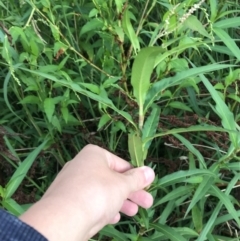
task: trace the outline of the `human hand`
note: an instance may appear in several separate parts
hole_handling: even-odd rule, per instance
[[[39,202],[28,211],[20,217],[24,221],[38,230],[51,241],[59,240],[57,241],[65,240],[74,241],[87,240],[107,224],[119,222],[120,216],[119,212],[132,216],[136,214],[138,210],[138,205],[148,209],[153,203],[153,197],[143,189],[149,185],[154,179],[154,171],[148,167],[134,168],[133,170],[129,163],[101,148],[93,145],[88,145],[71,161],[67,163]]]

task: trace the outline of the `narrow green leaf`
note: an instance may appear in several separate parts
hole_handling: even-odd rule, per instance
[[[171,240],[172,241],[187,241],[187,239],[186,239],[182,236],[172,228],[168,227],[167,225],[157,224],[150,224],[150,227],[161,233],[163,233],[166,238]]]
[[[19,102],[22,104],[39,104],[40,100],[37,96],[29,95],[25,97]]]
[[[178,134],[173,134],[176,138],[180,140],[187,148],[188,150],[196,156],[197,156],[198,159],[201,164],[201,168],[205,168],[206,169],[207,167],[203,157],[201,153],[192,145],[190,141],[189,141],[185,138],[182,136]]]
[[[136,34],[131,23],[130,19],[131,13],[129,9],[130,8],[127,8],[124,13],[122,24],[123,28],[124,31],[130,40],[136,54],[140,49],[140,46],[137,35]]]
[[[240,17],[235,17],[233,18],[225,18],[224,20],[220,20],[220,21],[214,23],[213,26],[215,28],[227,29],[230,28],[235,28],[240,26]]]
[[[15,192],[27,174],[28,171],[32,165],[38,155],[42,150],[45,146],[47,144],[48,140],[45,140],[44,142],[28,155],[26,159],[22,162],[14,173],[9,181],[6,186],[6,190],[4,199],[7,199],[11,197]]]
[[[183,102],[176,101],[172,101],[167,105],[173,108],[180,109],[180,110],[192,112],[192,109]]]
[[[200,75],[200,77],[203,83],[208,90],[214,100],[216,104],[216,111],[219,116],[221,119],[222,124],[225,129],[230,130],[236,131],[236,124],[234,116],[232,112],[231,112],[226,104],[219,95],[218,93],[209,81],[204,75]],[[239,133],[237,132],[229,132],[229,136],[232,142],[235,147],[238,147],[238,143]]]
[[[7,198],[9,199],[4,199],[2,202],[2,206],[12,214],[15,216],[19,216],[24,213],[24,209],[13,199],[11,198]]]
[[[220,224],[225,223],[233,219],[231,214],[229,213],[230,214],[226,214],[221,216],[217,218],[214,224],[215,226]],[[240,218],[240,210],[238,211],[236,211],[236,215]]]
[[[64,120],[66,124],[67,122],[68,124],[69,112],[69,111],[67,107],[65,106],[61,108],[61,112]]]
[[[215,178],[211,176],[206,176],[203,180],[199,185],[195,192],[191,201],[189,205],[185,214],[185,218],[190,211],[197,203],[200,200],[204,197],[214,183],[215,182]]]
[[[9,83],[11,79],[11,73],[10,71],[6,74],[3,86],[3,95],[6,106],[7,106],[13,115],[14,115],[20,120],[24,123],[26,124],[26,123],[20,116],[15,113],[17,112],[13,110],[8,98],[8,89]]]
[[[142,132],[142,139],[143,139],[154,136],[156,132],[158,125],[159,122],[161,109],[158,106],[154,105],[151,113],[144,124]],[[150,146],[152,141],[150,141],[146,143],[145,142],[144,149],[146,151],[148,150]],[[147,153],[146,154],[147,156]]]
[[[240,220],[237,214],[237,212],[230,200],[229,198],[230,197],[225,194],[226,193],[221,192],[221,190],[216,186],[211,186],[210,193],[211,194],[219,198],[219,199],[224,206],[225,206],[229,213],[236,222],[240,228]]]
[[[60,132],[62,132],[62,128],[59,120],[55,114],[52,118],[51,122],[54,127]]]
[[[207,236],[211,231],[214,227],[214,224],[221,210],[223,204],[220,200],[212,212],[210,217],[208,219],[206,224],[205,224],[203,229],[198,238],[196,241],[205,241]],[[229,195],[233,188],[239,180],[239,174],[238,174],[234,176],[229,183],[225,192],[225,195]]]
[[[143,110],[143,106],[145,101],[146,95],[150,86],[150,80],[152,71],[153,71],[155,60],[158,54],[162,53],[162,49],[158,47],[149,47],[141,49],[134,61],[132,69],[131,83],[133,87],[133,91],[134,95],[137,100],[139,107],[139,125],[140,129],[142,129],[143,121],[144,121]]]
[[[128,148],[133,166],[138,167],[143,166],[143,153],[142,140],[140,136],[136,133],[130,133],[128,136]]]
[[[79,36],[82,37],[82,35],[83,35],[91,31],[92,33],[94,29],[94,32],[101,29],[104,25],[103,20],[102,22],[101,18],[95,18],[93,19],[92,19],[89,21],[81,28]]]
[[[214,22],[214,21],[217,16],[218,9],[217,6],[218,2],[217,4],[217,0],[210,0],[210,4],[211,12],[210,10],[211,16],[210,21],[213,22]]]
[[[145,138],[143,141],[143,145],[144,144],[149,141],[155,138],[160,137],[167,135],[183,133],[190,132],[207,131],[212,131],[227,132],[231,133],[235,135],[237,133],[236,131],[232,131],[228,129],[221,128],[221,127],[210,126],[206,126],[196,125],[198,126],[193,126],[186,128],[177,128],[165,131],[161,131],[163,132],[157,134],[154,136],[149,138]]]
[[[239,61],[240,59],[240,50],[235,41],[231,38],[227,32],[220,28],[215,28],[213,29],[216,34],[224,43],[234,55]]]
[[[202,218],[203,218],[202,213],[198,206],[196,204],[192,209],[192,218],[194,225],[195,228],[198,233],[200,233],[203,227]]]
[[[227,163],[226,165],[232,172],[232,170],[239,171],[240,169],[240,162],[235,162],[231,163]]]
[[[177,183],[183,182],[183,181],[192,176],[198,175],[202,175],[211,176],[215,178],[216,177],[215,173],[212,172],[206,169],[207,170],[201,169],[192,169],[194,170],[183,171],[179,171],[165,176],[159,179],[157,183],[157,186],[166,187],[174,184]]]
[[[206,30],[202,23],[198,20],[196,16],[192,15],[190,16],[184,21],[184,25],[185,25],[192,30],[195,31],[199,32],[200,34],[204,36],[209,38],[211,37],[207,31]]]
[[[49,122],[53,121],[52,120],[52,117],[55,110],[55,106],[54,99],[52,98],[46,98],[44,101],[44,110],[47,116]]]
[[[151,88],[149,90],[146,96],[146,100],[144,104],[144,112],[146,112],[155,100],[159,99],[161,97],[161,93],[168,88],[176,85],[180,83],[181,81],[190,77],[197,76],[197,75],[217,70],[232,67],[234,66],[232,65],[231,65],[212,64],[212,65],[203,66],[201,67],[197,67],[187,70],[178,73],[173,77],[171,77],[165,78],[153,84]]]
[[[176,188],[172,191],[167,194],[162,198],[156,202],[153,206],[154,207],[156,207],[161,204],[172,200],[175,200],[187,194],[193,190],[193,187],[189,185],[184,185],[186,186],[181,186],[177,188]]]
[[[111,120],[111,118],[108,114],[104,114],[104,116],[103,114],[99,121],[98,127],[98,131]]]
[[[106,235],[108,237],[114,238],[115,240],[120,241],[128,241],[128,239],[123,232],[120,232],[117,230],[112,226],[108,225],[109,226],[105,226],[100,232],[100,234]]]
[[[80,83],[81,86],[83,86],[92,92],[96,94],[99,94],[100,93],[100,89],[98,85],[93,84],[89,83]]]

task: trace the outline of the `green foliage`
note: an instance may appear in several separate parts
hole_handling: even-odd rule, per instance
[[[148,210],[140,209],[139,214],[132,218],[126,218],[116,226],[107,226],[99,234],[98,240],[105,240],[105,236],[115,240],[147,241],[152,240],[238,240],[240,235],[239,227],[240,223],[239,198],[240,144],[239,49],[239,8],[238,3],[212,0],[204,1],[191,0],[177,1],[165,1],[88,0],[78,1],[54,0],[26,1],[0,0],[0,59],[1,91],[0,146],[1,151],[0,164],[0,202],[3,207],[16,215],[20,215],[34,201],[38,200],[50,184],[59,169],[79,151],[87,143],[97,144],[130,161],[135,166],[150,165],[154,167],[157,175],[155,182],[149,189],[155,200],[153,207]],[[21,201],[21,194],[27,197],[30,192],[33,198],[26,202]]]

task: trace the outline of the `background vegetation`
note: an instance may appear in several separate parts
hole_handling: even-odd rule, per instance
[[[63,165],[88,143],[97,144],[126,159],[131,161],[134,166],[151,165],[157,174],[156,180],[149,190],[155,198],[154,207],[148,210],[142,210],[133,218],[124,217],[118,225],[105,227],[93,240],[147,241],[152,240],[202,240],[239,240],[240,234],[240,188],[240,155],[239,68],[240,52],[239,48],[240,22],[238,1],[212,0],[201,1],[189,0],[178,1],[158,0],[38,0],[0,0],[0,107],[0,206],[18,216],[42,195]]]

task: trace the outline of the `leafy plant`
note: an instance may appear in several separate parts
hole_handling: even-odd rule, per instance
[[[237,193],[239,189],[239,143],[239,59],[239,7],[236,3],[211,0],[158,1],[94,0],[73,1],[45,0],[6,1],[1,0],[0,39],[0,59],[2,84],[0,88],[2,95],[1,101],[0,136],[0,146],[3,151],[0,163],[3,178],[0,182],[1,205],[18,216],[32,203],[19,201],[20,192],[26,195],[31,191],[34,201],[38,200],[49,185],[59,169],[87,143],[97,144],[130,161],[133,166],[152,165],[157,175],[155,182],[149,189],[155,200],[153,208],[146,210],[140,209],[139,214],[132,219],[126,218],[116,226],[105,227],[96,238],[104,240],[105,235],[115,240],[238,240],[239,236],[240,217],[239,204]]]

